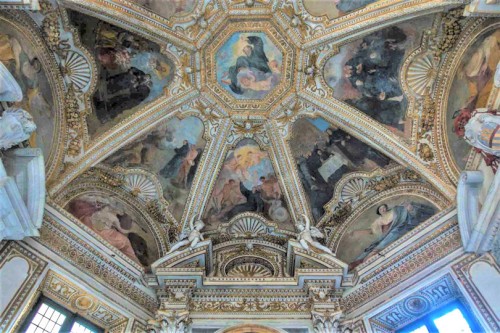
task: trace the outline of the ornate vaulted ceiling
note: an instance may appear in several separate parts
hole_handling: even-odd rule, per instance
[[[205,235],[218,245],[235,238],[257,239],[277,246],[260,250],[262,256],[284,261],[286,240],[297,237],[297,226],[304,214],[325,236],[322,242],[353,270],[380,259],[375,255],[385,247],[379,244],[383,230],[375,230],[374,223],[385,210],[412,215],[413,222],[389,241],[393,242],[408,232],[431,224],[434,216],[452,203],[459,170],[478,163],[478,158],[463,145],[455,111],[471,106],[486,107],[490,90],[473,79],[474,64],[467,62],[479,49],[498,48],[498,22],[462,17],[461,0],[345,1],[190,0],[167,3],[143,0],[40,1],[42,11],[26,14],[5,11],[0,18],[5,29],[0,34],[5,41],[1,59],[21,83],[25,96],[22,106],[32,113],[40,128],[32,143],[44,149],[48,175],[48,188],[53,204],[65,207],[89,233],[117,249],[138,267],[147,267],[165,254],[188,223],[199,216],[205,223]],[[250,267],[245,259],[218,272],[224,276],[269,277],[286,275],[265,259]]]

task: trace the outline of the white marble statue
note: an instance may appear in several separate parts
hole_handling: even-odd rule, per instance
[[[22,100],[23,96],[22,91],[19,85],[15,79],[6,67],[0,61],[0,101],[11,102],[17,102]]]
[[[334,255],[332,251],[327,247],[321,244],[313,238],[324,238],[324,236],[319,229],[311,225],[309,218],[304,214],[302,214],[304,223],[302,222],[298,224],[298,228],[300,232],[297,239],[301,245],[305,250],[311,250],[310,247],[316,248],[316,249],[329,254]]]
[[[170,249],[170,253],[175,251],[183,246],[190,244],[188,247],[193,248],[197,245],[199,241],[203,241],[204,238],[201,232],[205,225],[199,216],[195,223],[196,216],[190,222],[190,233],[183,232],[179,237],[179,241]]]
[[[22,109],[6,109],[0,118],[0,149],[8,149],[28,139],[36,129],[36,126],[30,114]]]
[[[464,139],[471,145],[483,151],[488,154],[494,155],[500,158],[500,130],[498,129],[500,125],[500,115],[496,115],[486,112],[488,109],[477,109],[475,114],[468,122],[465,127],[465,132]]]

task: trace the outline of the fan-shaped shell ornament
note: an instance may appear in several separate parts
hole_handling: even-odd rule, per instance
[[[356,201],[362,198],[369,190],[367,186],[367,181],[362,178],[357,178],[349,181],[343,188],[341,192],[341,197],[343,201]]]
[[[419,57],[412,62],[408,69],[407,74],[407,81],[408,85],[412,91],[419,95],[425,95],[427,89],[432,87],[437,73],[437,66],[432,55],[427,53],[426,55]]]
[[[255,237],[261,234],[265,234],[267,232],[267,228],[265,224],[261,221],[255,218],[251,217],[243,217],[232,224],[229,231],[230,234],[235,237],[244,237],[246,238],[251,237]]]
[[[130,191],[133,195],[137,196],[142,199],[147,201],[157,199],[158,195],[156,187],[153,181],[146,176],[141,174],[132,174],[125,177],[125,185]]]
[[[271,271],[266,267],[262,265],[258,264],[247,263],[243,263],[232,268],[227,272],[227,277],[234,277],[255,278],[259,278],[272,277],[273,275]]]
[[[72,51],[68,51],[65,61],[63,66],[65,75],[78,90],[83,90],[87,89],[90,84],[91,78],[91,69],[89,64],[86,58],[80,54],[76,52]]]

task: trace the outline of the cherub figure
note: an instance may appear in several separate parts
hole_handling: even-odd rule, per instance
[[[201,232],[205,225],[201,218],[200,214],[195,222],[195,216],[190,222],[190,230],[189,234],[182,232],[179,237],[179,241],[171,248],[169,252],[171,253],[184,246],[190,243],[189,248],[193,248],[197,245],[199,241],[203,241],[204,238]]]
[[[310,248],[311,246],[321,251],[329,254],[334,255],[332,251],[327,247],[321,244],[313,238],[324,238],[324,235],[320,231],[320,230],[313,226],[311,226],[310,221],[306,215],[302,214],[305,226],[303,222],[298,223],[298,228],[300,232],[297,239],[301,245],[305,250],[311,250]]]

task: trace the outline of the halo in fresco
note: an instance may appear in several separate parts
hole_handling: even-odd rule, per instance
[[[494,77],[497,66],[500,60],[500,28],[481,35],[463,55],[461,62],[452,84],[448,99],[448,104],[446,128],[450,150],[457,165],[460,169],[464,169],[472,147],[464,141],[465,125],[471,117],[474,110],[478,108],[486,108],[488,99],[493,86]]]
[[[309,201],[314,219],[318,222],[325,212],[324,207],[332,198],[336,185],[341,178],[348,173],[358,171],[368,172],[385,166],[391,162],[389,158],[371,147],[340,129],[332,126],[322,118],[311,119],[303,118],[296,121],[294,125],[290,142],[292,153],[296,161],[298,173]]]
[[[123,147],[106,159],[105,163],[114,166],[118,165],[126,167],[141,167],[157,175],[163,189],[163,197],[170,202],[169,209],[176,219],[180,219],[197,169],[206,143],[203,137],[204,129],[203,121],[195,117],[189,117],[182,120],[174,118],[131,143]]]
[[[159,256],[154,237],[150,232],[142,226],[137,217],[130,213],[125,205],[115,198],[102,194],[85,194],[71,200],[68,204],[66,208],[69,212],[87,226],[98,234],[110,244],[115,247],[132,260],[143,266],[148,266],[155,261]]]
[[[242,139],[233,150],[229,151],[215,184],[204,214],[208,230],[216,229],[219,222],[227,222],[240,213],[249,212],[259,213],[278,224],[280,228],[293,230],[293,226],[290,222],[290,217],[287,206],[271,161],[267,152],[263,151],[253,139]]]
[[[19,102],[12,103],[11,108],[22,108],[32,116],[37,128],[29,140],[30,146],[41,148],[45,157],[50,156],[50,152],[54,135],[55,117],[53,95],[44,69],[38,58],[33,45],[17,30],[13,29],[7,24],[3,24],[0,34],[0,60],[13,76],[21,88],[23,95],[23,99]]]
[[[341,47],[339,53],[328,59],[323,68],[323,75],[326,82],[333,90],[334,97],[343,101],[361,111],[375,120],[385,125],[393,132],[406,137],[411,136],[411,120],[406,118],[407,99],[404,95],[399,79],[401,67],[406,56],[419,46],[421,40],[422,32],[432,24],[432,17],[424,17],[383,29]]]
[[[438,210],[433,204],[424,199],[414,196],[398,196],[375,204],[364,211],[346,231],[338,246],[336,254],[339,259],[349,264],[350,269],[354,268],[379,252],[389,245],[414,228],[434,215]]]
[[[216,64],[217,82],[225,89],[230,92],[232,96],[238,99],[263,99],[274,87],[278,85],[281,79],[283,57],[279,50],[264,33],[257,32],[245,33],[234,33],[221,47],[216,54]]]

